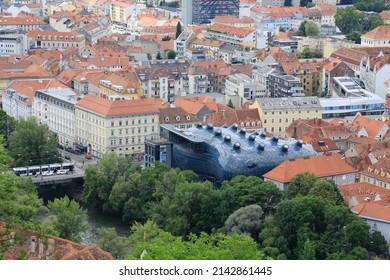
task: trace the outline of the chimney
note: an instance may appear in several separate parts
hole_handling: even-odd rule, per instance
[[[40,239],[39,242],[39,255],[42,255],[44,250],[44,245],[43,240]]]
[[[295,125],[294,128],[292,138],[297,139],[297,128]]]
[[[226,119],[226,114],[225,110],[220,110],[221,114],[224,119]]]
[[[10,243],[13,244],[15,243],[15,232],[13,231],[11,232],[10,233]]]
[[[31,236],[31,242],[30,251],[31,253],[35,253],[36,249],[36,244],[37,240],[36,236]]]

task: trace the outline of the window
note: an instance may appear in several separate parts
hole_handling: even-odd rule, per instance
[[[114,125],[114,121],[112,121],[111,124],[112,128]]]
[[[112,128],[111,132],[111,136],[114,136],[114,130]]]

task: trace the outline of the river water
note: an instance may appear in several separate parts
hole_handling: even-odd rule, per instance
[[[130,232],[130,226],[121,221],[121,217],[115,216],[108,213],[104,213],[98,209],[91,207],[84,203],[79,201],[80,196],[82,191],[82,182],[78,183],[74,183],[51,186],[44,186],[38,187],[38,192],[39,196],[43,201],[46,206],[47,202],[55,199],[56,198],[60,198],[66,195],[68,195],[69,198],[77,200],[81,206],[87,210],[87,222],[88,228],[86,232],[82,234],[82,239],[81,243],[87,245],[91,245],[96,244],[98,240],[97,229],[103,227],[114,227],[119,235],[124,236],[129,236]]]

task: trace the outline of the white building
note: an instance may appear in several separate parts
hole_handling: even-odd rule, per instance
[[[14,81],[3,91],[2,96],[2,109],[10,116],[16,119],[26,119],[32,117],[32,111],[33,99],[37,90],[43,90],[52,87],[61,87],[66,88],[68,87],[59,82],[55,80],[49,79],[40,79],[38,80],[20,80]]]
[[[385,81],[389,79],[390,67],[389,59],[388,55],[384,56],[384,55],[381,51],[378,57],[370,58],[362,58],[360,65],[359,73],[360,75],[360,79],[364,82],[366,89],[374,93],[383,99],[385,98]]]
[[[266,87],[256,83],[249,77],[247,75],[240,73],[235,73],[228,76],[226,80],[225,87],[225,94],[227,97],[227,99],[231,99],[235,108],[240,108],[243,104],[249,100],[254,100],[255,98],[264,97],[266,94]],[[239,102],[234,105],[234,101]],[[235,98],[236,95],[240,98]]]
[[[369,32],[361,36],[361,45],[367,47],[383,47],[390,46],[390,26],[386,25],[382,25],[377,27]]]
[[[79,96],[74,91],[69,88],[47,88],[49,89],[37,91],[33,100],[33,116],[36,117],[39,124],[46,124],[51,131],[57,134],[59,143],[64,146],[72,146],[75,142],[75,104],[79,101]]]
[[[358,81],[350,77],[334,77],[332,84],[332,98],[321,98],[319,99],[322,109],[322,119],[343,118],[348,117],[352,119],[358,112],[363,115],[376,116],[378,117],[382,115],[385,109],[385,104],[384,99],[375,94],[364,89],[359,86]]]
[[[0,30],[0,55],[23,55],[27,54],[28,49],[29,49],[27,37],[25,34],[21,34],[17,29],[2,29],[4,30]]]
[[[196,34],[194,33],[190,30],[184,30],[178,37],[174,42],[174,50],[176,53],[176,58],[181,59],[179,58],[184,58],[186,53],[187,48],[188,48],[191,41],[196,38]]]

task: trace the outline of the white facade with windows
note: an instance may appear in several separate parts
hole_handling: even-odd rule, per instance
[[[78,95],[70,89],[66,88],[50,88],[43,91],[37,91],[33,100],[33,110],[32,114],[36,117],[39,124],[45,124],[48,126],[49,130],[58,135],[58,140],[61,145],[68,146],[73,146],[75,139],[75,105],[79,99]]]

